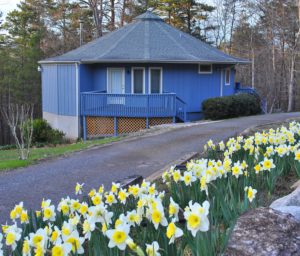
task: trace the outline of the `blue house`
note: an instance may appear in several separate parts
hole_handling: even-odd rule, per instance
[[[132,132],[155,125],[180,121],[184,122],[196,120],[201,118],[201,102],[207,98],[230,95],[235,93],[235,65],[241,63],[247,63],[248,61],[230,56],[207,44],[167,24],[159,17],[149,11],[135,18],[132,23],[76,49],[57,57],[47,59],[40,62],[42,73],[42,90],[43,116],[52,126],[65,132],[67,136],[71,138],[101,136]]]

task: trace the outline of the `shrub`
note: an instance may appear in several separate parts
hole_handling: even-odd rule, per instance
[[[202,105],[202,109],[205,119],[210,119],[214,120],[230,118],[242,116],[254,115],[258,114],[262,112],[259,97],[255,95],[247,94],[238,94],[236,95],[213,98],[203,101]]]
[[[32,140],[35,145],[48,144],[54,144],[54,145],[63,143],[64,141],[64,133],[56,129],[53,129],[47,121],[42,119],[35,119],[33,122],[33,138]]]

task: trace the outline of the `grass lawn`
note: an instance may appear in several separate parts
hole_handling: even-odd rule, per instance
[[[40,160],[45,159],[56,156],[61,156],[65,154],[81,150],[92,147],[92,146],[101,145],[112,142],[120,140],[120,138],[110,137],[111,138],[106,138],[95,140],[89,140],[91,141],[72,143],[74,144],[59,145],[55,147],[33,148],[32,147],[29,159],[25,160],[18,160],[18,154],[16,149],[8,150],[0,150],[0,170],[6,170],[13,169],[21,167],[25,167],[34,163]]]

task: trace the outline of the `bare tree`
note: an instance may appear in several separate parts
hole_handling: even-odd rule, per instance
[[[12,135],[16,143],[17,148],[18,150],[20,160],[26,160],[29,156],[32,139],[33,131],[33,109],[34,109],[33,105],[25,104],[17,105],[19,104],[8,104],[7,108],[3,107],[0,109],[2,114],[10,129]]]
[[[298,54],[298,50],[300,35],[300,0],[298,0],[298,30],[295,35],[293,42],[290,48],[290,54],[291,58],[290,63],[290,75],[288,87],[288,107],[287,111],[289,112],[293,110],[294,97],[294,93],[295,73],[295,66],[296,58]]]

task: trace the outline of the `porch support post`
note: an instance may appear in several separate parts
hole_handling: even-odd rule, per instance
[[[87,132],[86,121],[86,117],[84,114],[83,119],[83,138],[85,142],[87,139]]]
[[[114,136],[117,137],[118,135],[118,122],[117,117],[114,117]]]
[[[149,129],[149,97],[150,97],[148,93],[147,98],[147,110],[146,114],[147,112],[146,117],[146,129]]]
[[[173,116],[173,123],[176,123],[176,118],[177,117]]]

